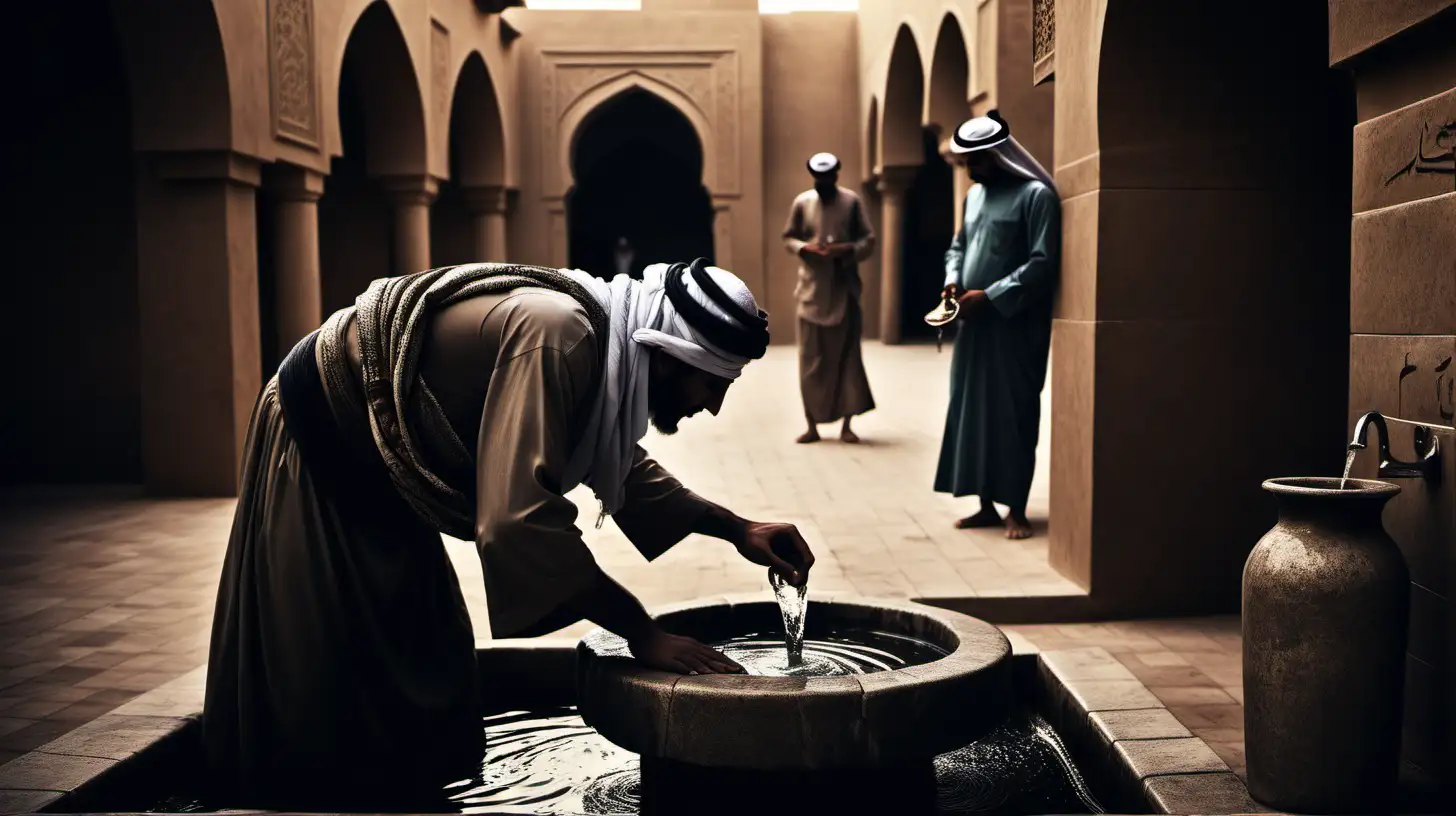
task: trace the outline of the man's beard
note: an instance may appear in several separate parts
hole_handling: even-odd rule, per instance
[[[673,396],[663,396],[653,397],[649,385],[649,419],[653,427],[659,432],[665,435],[674,435],[679,429],[679,424],[686,416],[687,412]]]

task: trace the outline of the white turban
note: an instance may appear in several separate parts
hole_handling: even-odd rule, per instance
[[[730,380],[736,379],[751,358],[728,352],[712,344],[674,306],[668,293],[669,264],[648,265],[640,281],[623,274],[608,282],[579,270],[563,270],[591,291],[609,314],[610,330],[605,353],[605,370],[589,424],[566,470],[566,490],[580,483],[589,484],[601,502],[604,514],[614,513],[623,505],[625,481],[633,461],[636,446],[648,430],[648,374],[651,349],[656,348],[691,366]],[[761,315],[752,292],[740,279],[726,270],[707,266],[706,273],[728,298],[750,315]],[[681,276],[691,299],[727,326],[751,330],[716,303],[690,273]]]
[[[993,109],[987,116],[970,119],[960,125],[950,139],[950,148],[953,153],[964,154],[985,150],[990,152],[1000,166],[1013,175],[1029,180],[1039,181],[1056,191],[1052,175],[1012,136],[1009,124]]]

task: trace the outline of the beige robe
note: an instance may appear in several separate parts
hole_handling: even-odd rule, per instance
[[[325,808],[429,807],[415,795],[437,796],[442,783],[467,777],[482,755],[473,635],[463,598],[438,533],[400,502],[335,502],[317,491],[283,417],[275,376],[261,395],[248,436],[242,485],[219,592],[209,669],[203,737],[229,804]],[[573,622],[561,606],[593,581],[599,570],[576,525],[577,507],[563,496],[560,474],[577,438],[600,362],[586,313],[569,296],[537,288],[462,300],[435,315],[419,368],[460,439],[475,440],[474,482],[477,502],[476,541],[483,564],[491,624],[495,637],[527,636]],[[639,448],[623,509],[612,518],[647,559],[656,558],[687,535],[710,504],[683,487]],[[364,463],[379,460],[368,435],[357,430],[346,435]],[[351,387],[358,387],[357,341],[350,330]]]
[[[861,344],[862,329],[861,282],[857,265],[874,253],[875,237],[858,194],[841,187],[835,200],[825,203],[813,188],[799,195],[794,201],[783,234],[786,249],[800,259],[795,295],[797,303],[801,393],[807,418],[817,423],[831,422],[873,410],[874,402],[863,363]],[[803,246],[816,243],[851,243],[855,249],[849,258],[800,257]]]

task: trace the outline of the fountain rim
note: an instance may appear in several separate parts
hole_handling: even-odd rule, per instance
[[[1351,478],[1343,480],[1339,477],[1282,477],[1263,481],[1262,487],[1266,492],[1281,496],[1293,496],[1329,500],[1387,500],[1402,492],[1401,487],[1385,481]],[[1345,488],[1339,487],[1344,480]]]
[[[999,627],[983,620],[949,610],[900,599],[879,598],[848,593],[832,592],[806,598],[809,605],[840,605],[902,612],[927,618],[947,630],[955,641],[954,646],[934,644],[946,651],[946,655],[927,662],[865,675],[849,675],[861,678],[881,678],[886,675],[901,677],[900,683],[916,683],[915,672],[928,667],[975,666],[971,671],[984,667],[985,661],[979,654],[987,636],[999,640],[1001,654],[998,661],[1009,659],[1012,651],[1009,639]],[[786,687],[802,688],[804,684],[817,685],[842,679],[837,677],[726,674],[682,675],[639,665],[634,670],[642,677],[681,678],[702,686],[729,685],[740,691],[749,692],[755,689],[767,692],[781,691]],[[769,592],[737,595],[716,596],[662,606],[649,612],[654,620],[714,607],[762,604],[775,606],[776,600]],[[578,642],[577,650],[589,652],[596,658],[612,657],[626,645],[619,636],[599,627],[585,634]]]
[[[621,638],[600,628],[582,638],[577,645],[577,683],[583,719],[611,742],[646,757],[670,759],[694,765],[759,770],[796,770],[880,766],[923,761],[976,740],[1000,720],[1012,698],[1011,643],[999,627],[969,615],[907,602],[835,592],[809,598],[811,605],[831,605],[884,615],[887,631],[901,631],[894,618],[909,614],[958,640],[955,649],[940,659],[885,671],[839,676],[686,675],[649,668],[631,658]],[[778,616],[777,602],[770,594],[716,596],[654,610],[655,619],[702,609],[770,607],[773,618]],[[704,728],[703,723],[734,723],[727,731]]]

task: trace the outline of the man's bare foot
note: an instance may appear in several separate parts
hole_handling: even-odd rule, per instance
[[[810,430],[796,438],[796,442],[800,444],[806,444],[820,441],[821,438],[816,428]]]
[[[849,444],[858,444],[862,440],[851,430],[846,428],[841,431],[840,438],[842,442]]]
[[[958,520],[955,524],[956,529],[964,529],[983,528],[999,526],[1003,525],[1003,520],[993,507],[983,507],[981,511],[971,516]]]
[[[1033,533],[1029,520],[1022,514],[1010,513],[1005,520],[1005,538],[1013,540],[1023,540],[1031,538]]]

